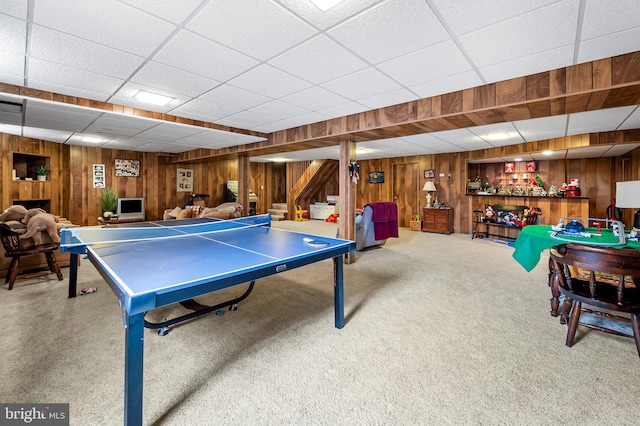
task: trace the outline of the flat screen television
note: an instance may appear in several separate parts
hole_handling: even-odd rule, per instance
[[[143,221],[145,217],[144,200],[143,198],[117,198],[117,213],[118,219],[143,219]]]

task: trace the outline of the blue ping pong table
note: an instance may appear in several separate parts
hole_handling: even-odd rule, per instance
[[[146,222],[102,228],[98,227],[86,227],[63,229],[61,233],[61,252],[71,252],[72,268],[69,287],[69,297],[75,297],[77,270],[77,256],[85,254],[117,296],[121,307],[125,331],[125,376],[124,423],[128,425],[142,425],[143,403],[143,342],[145,326],[155,328],[153,324],[145,323],[145,312],[164,306],[187,301],[199,296],[222,289],[250,282],[252,289],[254,280],[327,259],[333,259],[334,271],[334,311],[336,328],[344,327],[343,255],[355,250],[353,241],[318,236],[271,228],[269,214],[224,221],[203,219]],[[230,307],[248,295],[249,289],[242,297],[225,303]],[[165,329],[171,323],[160,325]]]

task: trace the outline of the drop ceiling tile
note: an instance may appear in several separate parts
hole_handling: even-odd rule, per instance
[[[530,12],[525,14],[458,37],[463,47],[475,65],[480,68],[565,46],[574,44],[575,40],[578,17],[578,10],[573,0],[565,0]]]
[[[282,70],[316,84],[322,83],[348,74],[369,66],[365,62],[325,35],[319,35],[291,49],[269,61],[269,64]]]
[[[640,26],[640,3],[636,0],[618,0],[614,1],[600,0],[590,0],[585,2],[584,19],[582,34],[582,39],[587,40],[604,36],[638,27]]]
[[[143,66],[131,79],[132,82],[139,83],[151,88],[156,88],[193,97],[196,97],[206,92],[219,85],[220,82],[210,79],[156,62],[152,61]]]
[[[0,51],[2,58],[0,62],[0,81],[12,84],[21,85],[24,83],[25,67],[25,56],[21,54],[17,54],[9,52]]]
[[[458,146],[451,143],[446,139],[459,140],[462,138],[469,138],[469,132],[463,133],[464,129],[462,129],[457,138],[454,133],[449,134],[445,132],[429,133],[414,135],[403,137],[403,140],[439,152],[458,152],[462,150]],[[436,136],[441,133],[442,138]]]
[[[253,130],[266,133],[270,133],[278,131],[287,129],[293,127],[291,123],[285,120],[277,120],[270,123],[262,124]]]
[[[541,152],[537,153],[532,153],[531,156],[536,160],[554,160],[565,159],[567,150],[557,150],[547,154],[545,154]]]
[[[456,129],[432,133],[429,135],[465,150],[472,150],[485,148],[489,148],[492,146],[477,135],[467,129]]]
[[[478,71],[487,83],[492,83],[519,77],[549,70],[565,67],[573,64],[573,58],[575,45],[571,44],[542,52],[525,56],[519,58],[480,68]]]
[[[143,10],[145,12],[176,24],[182,23],[202,2],[202,0],[180,0],[179,2],[171,1],[143,0],[120,0],[124,3],[128,4],[133,7]]]
[[[281,98],[282,101],[305,108],[309,110],[320,110],[338,105],[347,103],[348,99],[318,86],[314,86]]]
[[[624,122],[620,125],[618,129],[621,130],[636,129],[640,129],[640,107],[636,107],[636,108]]]
[[[285,120],[291,125],[288,127],[295,127],[311,123],[314,123],[327,120],[331,118],[324,114],[317,112],[310,112],[289,118]]]
[[[142,147],[149,143],[145,140],[132,138],[117,138],[102,145],[102,148],[112,149],[131,150],[137,150]]]
[[[323,30],[335,25],[364,10],[380,0],[356,0],[344,1],[340,3],[328,10],[323,12],[309,1],[291,0],[274,0],[281,4],[295,13],[313,25]]]
[[[182,116],[207,121],[214,121],[227,116],[238,113],[242,110],[220,103],[210,102],[200,99],[193,99],[172,111],[172,113]],[[197,116],[201,118],[196,118]]]
[[[600,146],[582,147],[578,149],[573,149],[567,150],[566,159],[588,158],[598,158],[602,156],[609,148],[609,146]]]
[[[25,54],[26,50],[26,38],[27,26],[26,21],[9,16],[0,14],[0,51],[13,53],[14,54]]]
[[[419,97],[406,89],[402,88],[399,89],[365,98],[360,99],[359,102],[371,109],[375,109],[397,104],[403,103],[418,99]]]
[[[30,87],[51,91],[57,93],[63,93],[67,95],[85,97],[89,99],[100,100],[104,100],[116,91],[121,84],[121,80],[111,77],[82,70],[77,69],[64,65],[41,60],[36,58],[31,58],[29,65],[29,73],[28,78]]]
[[[218,124],[227,125],[233,127],[243,128],[248,129],[252,129],[263,124],[272,123],[274,118],[263,115],[254,113],[247,111],[241,111],[241,112],[234,114],[224,118],[217,121]]]
[[[438,44],[377,65],[379,69],[404,86],[413,86],[418,84],[443,78],[448,76],[462,73],[471,70],[472,66],[463,55],[452,40],[447,40]]]
[[[28,2],[21,0],[3,0],[0,4],[0,14],[4,14],[26,20],[27,18],[27,12]]]
[[[96,119],[87,129],[88,132],[111,134],[119,136],[131,137],[135,135],[158,125],[160,122],[153,120],[141,120],[137,118],[123,115],[107,114]]]
[[[278,119],[284,119],[297,116],[310,112],[309,110],[290,104],[278,100],[274,100],[256,107],[247,111]]]
[[[34,24],[31,40],[31,54],[33,58],[38,58],[50,62],[66,65],[71,65],[75,68],[122,79],[128,78],[143,62],[143,58],[85,40]]]
[[[115,0],[86,0],[79,2],[75,0],[59,0],[54,2],[50,1],[39,1],[34,13],[34,23],[38,24],[86,39],[97,43],[142,56],[146,56],[152,53],[174,30],[176,26],[165,21]]]
[[[82,131],[101,115],[102,112],[73,108],[61,108],[38,102],[28,101],[25,110],[25,125],[38,128],[77,132]]]
[[[23,136],[35,139],[40,139],[60,143],[64,143],[68,138],[72,136],[73,132],[61,130],[55,130],[47,128],[41,128],[24,126],[22,133]]]
[[[250,70],[242,75],[229,81],[230,85],[254,92],[274,99],[286,96],[293,93],[307,88],[312,86],[312,84],[275,68],[269,65],[264,64]]]
[[[376,64],[435,44],[450,38],[447,32],[425,1],[403,0],[395,0],[381,3],[327,31],[328,35],[369,62]]]
[[[211,102],[232,107],[238,110],[245,110],[265,103],[271,100],[271,98],[239,88],[228,85],[221,85],[200,96],[200,99]]]
[[[474,70],[465,72],[449,76],[443,78],[412,86],[408,88],[422,98],[430,97],[478,86],[485,84]]]
[[[257,65],[258,61],[243,54],[232,50],[227,47],[186,30],[181,30],[153,57],[155,61],[218,81],[226,81],[240,74]]]
[[[611,146],[611,148],[607,151],[607,155],[610,156],[621,156],[631,151],[640,147],[640,143],[635,143],[633,144],[619,144]]]
[[[349,102],[321,109],[318,112],[332,118],[336,118],[358,113],[368,110],[369,109],[365,106],[356,102]]]
[[[321,86],[352,100],[357,100],[377,95],[399,89],[400,85],[389,78],[380,72],[373,68],[368,68],[323,84]]]
[[[567,115],[559,115],[561,116],[546,117],[527,120],[517,121],[513,123],[526,142],[529,142],[542,140],[562,137],[566,136]]]
[[[154,127],[139,133],[136,137],[158,141],[173,141],[203,132],[203,128],[201,127],[192,126],[169,123],[164,122]]]
[[[618,128],[637,107],[635,106],[614,108],[596,111],[585,112],[578,114],[570,114],[567,129],[567,135],[575,135],[579,134],[612,130]]]
[[[267,60],[279,54],[316,34],[317,30],[293,14],[273,2],[249,0],[236,0],[232,1],[213,1],[203,8],[187,26],[188,29],[227,46],[233,49],[261,60]]]
[[[618,55],[640,50],[640,28],[635,28],[629,30],[581,42],[578,62],[585,62]]]
[[[457,35],[461,35],[517,16],[557,1],[557,0],[497,0],[479,2],[476,0],[431,0],[430,2],[436,9],[452,31]]]

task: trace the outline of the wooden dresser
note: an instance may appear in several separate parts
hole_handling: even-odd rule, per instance
[[[453,225],[453,208],[444,209],[423,208],[422,229],[423,232],[432,232],[450,234],[454,232]]]

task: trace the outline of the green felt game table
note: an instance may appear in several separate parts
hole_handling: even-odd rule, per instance
[[[539,263],[541,253],[545,250],[562,244],[569,243],[620,248],[626,247],[629,248],[640,249],[640,242],[627,240],[625,244],[620,244],[618,236],[614,235],[613,231],[609,229],[587,228],[584,231],[592,236],[588,237],[583,237],[558,233],[554,236],[553,228],[549,225],[532,225],[522,228],[514,244],[515,251],[512,256],[525,270],[530,271]]]

